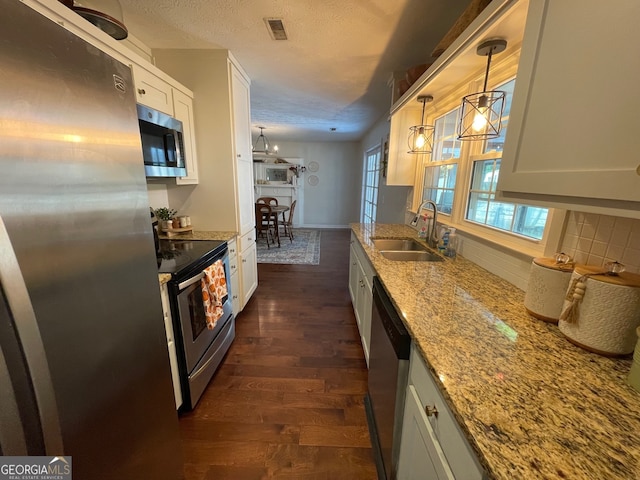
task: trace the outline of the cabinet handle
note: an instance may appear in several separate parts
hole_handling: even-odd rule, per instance
[[[146,91],[144,89],[140,88],[137,90],[140,95],[145,95],[146,93]]]
[[[241,154],[237,154],[237,157],[240,158],[242,157]]]
[[[245,263],[246,263],[246,259],[243,259],[242,262]]]
[[[425,407],[425,412],[428,417],[434,416],[437,418],[439,413],[435,404],[433,405],[435,406],[431,407],[427,405]]]

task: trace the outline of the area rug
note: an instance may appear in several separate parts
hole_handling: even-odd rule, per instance
[[[265,238],[258,238],[257,243],[257,263],[287,264],[300,264],[319,265],[320,251],[321,232],[317,230],[303,229],[293,229],[293,242],[290,242],[289,238],[285,236],[280,237],[281,247],[271,245],[268,250]]]

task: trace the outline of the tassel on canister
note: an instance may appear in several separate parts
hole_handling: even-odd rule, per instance
[[[571,277],[574,265],[569,256],[562,254],[557,254],[552,258],[533,258],[524,303],[525,309],[531,316],[547,322],[558,323],[564,302],[565,296]]]
[[[560,330],[570,342],[592,352],[607,356],[617,356],[631,354],[637,340],[636,329],[640,324],[640,275],[624,272],[617,273],[607,272],[607,268],[582,265],[576,265],[569,285],[558,325]]]

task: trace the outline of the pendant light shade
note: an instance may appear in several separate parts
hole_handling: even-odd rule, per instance
[[[506,92],[502,91],[486,91],[492,55],[504,51],[507,45],[507,41],[500,39],[493,39],[480,44],[477,49],[477,55],[487,56],[487,64],[482,92],[466,95],[462,100],[458,133],[458,140],[481,140],[499,137],[502,126],[501,122],[505,104]]]
[[[262,154],[276,154],[278,150],[278,146],[276,145],[272,148],[267,138],[263,133],[264,127],[258,127],[260,130],[260,135],[256,139],[252,147],[252,152]]]
[[[432,102],[434,98],[430,95],[426,95],[424,96],[418,96],[417,100],[423,104],[422,109],[421,123],[418,125],[410,127],[410,130],[408,140],[409,149],[408,153],[413,154],[422,154],[431,153],[433,148],[433,142],[435,127],[432,125],[424,125],[424,115],[426,103]]]
[[[78,14],[117,40],[122,40],[128,37],[128,31],[123,22],[122,8],[118,0],[66,0],[62,2],[73,10]]]

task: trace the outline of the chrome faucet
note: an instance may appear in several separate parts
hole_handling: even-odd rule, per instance
[[[431,224],[430,230],[427,233],[426,241],[429,246],[433,248],[438,248],[438,238],[436,233],[437,221],[437,207],[435,203],[430,200],[422,202],[417,211],[418,217],[426,205],[430,205],[433,210],[433,221]]]

